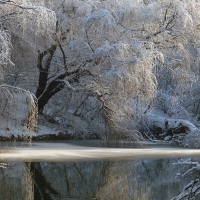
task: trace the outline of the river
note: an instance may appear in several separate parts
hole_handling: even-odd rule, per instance
[[[42,199],[49,200],[59,199],[72,200],[98,200],[164,200],[171,199],[179,194],[185,186],[197,177],[199,171],[195,169],[183,176],[185,172],[193,167],[192,161],[196,161],[200,160],[200,150],[179,148],[169,146],[150,143],[147,142],[140,146],[136,143],[117,142],[103,143],[99,141],[62,141],[60,142],[34,142],[29,144],[25,143],[6,143],[0,143],[1,147],[0,152],[0,199],[10,200],[11,199],[37,200]],[[196,200],[200,199],[197,195]],[[187,163],[187,165],[180,163]]]

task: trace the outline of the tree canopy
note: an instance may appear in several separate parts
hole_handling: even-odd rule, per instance
[[[95,112],[100,113],[112,128],[119,130],[123,127],[122,132],[129,129],[130,121],[133,125],[140,116],[146,114],[152,107],[156,106],[164,110],[168,115],[183,118],[193,112],[197,116],[200,104],[196,90],[199,79],[198,67],[199,35],[199,15],[198,11],[199,3],[195,1],[182,1],[178,0],[170,1],[129,1],[125,0],[119,1],[81,1],[77,0],[69,1],[12,1],[0,1],[1,17],[1,29],[0,33],[1,47],[0,57],[2,73],[7,63],[13,64],[10,59],[11,40],[16,37],[23,41],[23,47],[29,48],[37,58],[35,63],[31,63],[32,67],[36,65],[39,72],[39,79],[37,88],[33,90],[38,100],[39,113],[43,111],[50,99],[63,89],[75,95],[80,94],[78,98],[82,98],[77,104],[81,105],[91,97],[99,102]],[[192,90],[193,95],[189,102],[187,98]]]

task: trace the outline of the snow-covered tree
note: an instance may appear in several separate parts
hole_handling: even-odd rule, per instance
[[[131,119],[136,120],[141,113],[147,113],[153,105],[169,109],[165,112],[171,115],[170,110],[174,111],[174,117],[185,118],[190,115],[191,107],[187,97],[194,87],[194,82],[198,80],[198,75],[196,71],[198,67],[198,48],[199,36],[198,26],[199,16],[198,11],[199,3],[195,1],[182,1],[178,0],[172,1],[129,1],[125,0],[119,1],[59,1],[55,2],[49,1],[34,1],[2,1],[0,5],[2,10],[2,31],[3,37],[2,48],[7,48],[3,52],[2,59],[9,59],[11,40],[10,34],[12,34],[12,39],[18,37],[33,53],[34,57],[37,53],[37,69],[39,69],[39,80],[36,95],[39,109],[41,113],[51,98],[66,87],[69,93],[79,94],[84,92],[84,98],[76,103],[81,105],[90,98],[96,99],[99,104],[96,112],[101,114],[113,128],[127,127]],[[157,88],[160,89],[158,99],[155,95]],[[149,104],[147,109],[143,110],[145,103]],[[163,106],[165,96],[167,104]],[[198,101],[194,109],[198,110]]]
[[[83,92],[89,96],[95,97],[101,104],[98,110],[103,113],[107,122],[112,124],[112,127],[119,129],[122,123],[128,123],[133,115],[133,100],[145,103],[152,99],[157,87],[157,83],[155,77],[152,72],[155,66],[155,60],[160,60],[157,62],[163,62],[161,54],[156,48],[153,42],[137,35],[140,30],[138,26],[142,20],[138,9],[142,6],[138,2],[118,1],[115,2],[109,1],[92,1],[88,3],[88,1],[68,1],[58,2],[53,9],[57,14],[57,23],[56,32],[51,36],[54,37],[54,41],[48,48],[39,51],[38,56],[37,66],[40,72],[39,78],[39,82],[36,94],[38,102],[39,111],[42,111],[49,99],[65,87],[75,92]]]
[[[32,44],[35,39],[41,35],[47,36],[54,29],[56,20],[55,13],[42,5],[40,1],[24,1],[18,0],[14,1],[6,0],[2,0],[0,3],[0,65],[1,83],[3,82],[4,73],[5,73],[9,65],[15,67],[11,60],[11,47],[12,49],[11,41],[12,35],[23,38],[22,39]],[[31,92],[15,87],[7,85],[2,84],[0,86],[1,94],[0,92],[1,106],[1,115],[0,119],[1,127],[0,131],[1,135],[6,136],[26,134],[28,133],[27,131],[34,128],[36,124],[37,114],[37,101],[35,97]]]

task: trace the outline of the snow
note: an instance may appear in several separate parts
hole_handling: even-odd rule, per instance
[[[47,135],[49,134],[56,135],[60,132],[64,131],[63,130],[59,125],[55,123],[51,123],[46,119],[44,115],[39,115],[38,123],[36,129],[36,131],[35,131],[33,136],[38,136]]]
[[[187,120],[170,117],[163,112],[162,110],[158,109],[155,110],[150,112],[145,116],[145,121],[144,119],[142,123],[143,129],[141,132],[143,132],[149,140],[156,142],[167,142],[170,144],[177,146],[190,147],[195,148],[199,148],[200,146],[200,132],[198,128],[192,123]]]
[[[155,112],[157,113],[149,113],[148,116],[150,123],[151,123],[156,126],[159,127],[161,127],[164,131],[165,127],[165,123],[167,120],[168,124],[168,128],[175,128],[179,126],[180,125],[186,126],[189,130],[190,132],[194,132],[198,130],[198,128],[190,122],[186,120],[181,119],[171,118],[168,116],[164,114],[160,111]],[[160,115],[157,114],[160,113]]]
[[[19,136],[26,135],[31,135],[31,131],[34,127],[36,124],[37,112],[36,99],[34,95],[30,92],[23,89],[6,85],[0,85],[0,99],[1,103],[0,112],[0,125],[1,123],[0,130],[1,136],[11,137],[12,135],[16,136],[21,135]]]

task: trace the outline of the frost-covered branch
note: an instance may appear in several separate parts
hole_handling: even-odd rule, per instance
[[[169,30],[173,27],[172,22],[175,21],[178,15],[178,11],[177,13],[176,8],[173,14],[169,17],[167,17],[169,8],[170,8],[172,4],[170,2],[170,4],[166,10],[164,17],[163,25],[159,28],[159,30],[154,33],[150,33],[152,34],[146,37],[147,40],[154,36],[160,35],[159,34],[164,32],[165,31]],[[170,25],[172,26],[170,27],[169,27]]]
[[[9,62],[10,60],[10,54],[11,42],[10,33],[8,31],[4,31],[0,30],[0,61],[1,65],[0,63],[1,66]]]

